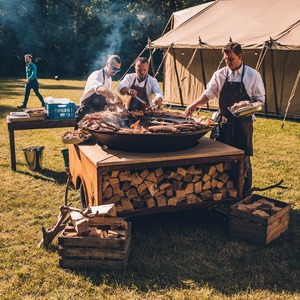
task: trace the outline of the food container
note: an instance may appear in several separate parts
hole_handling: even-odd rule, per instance
[[[50,103],[46,103],[47,117],[50,119],[66,119],[75,118],[75,103],[71,102],[69,103],[64,104]]]
[[[232,114],[235,117],[243,117],[250,116],[257,112],[262,111],[263,105],[261,102],[249,102],[249,106],[245,106],[237,109],[233,109],[233,106],[228,107],[228,109]]]

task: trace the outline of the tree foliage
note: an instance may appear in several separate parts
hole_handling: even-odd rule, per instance
[[[78,77],[85,76],[93,70],[104,65],[108,54],[119,54],[122,59],[124,69],[128,67],[145,47],[149,39],[154,40],[159,37],[168,20],[173,12],[181,9],[200,4],[206,1],[189,1],[169,0],[155,1],[151,0],[137,1],[124,0],[120,1],[102,0],[32,0],[23,1],[18,0],[0,0],[0,50],[3,58],[0,76],[24,76],[24,63],[23,58],[25,53],[32,53],[39,67],[39,76],[51,77],[57,75],[64,77]]]

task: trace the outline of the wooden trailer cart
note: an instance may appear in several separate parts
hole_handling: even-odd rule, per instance
[[[213,206],[238,201],[242,196],[242,188],[244,177],[244,152],[238,149],[204,137],[199,140],[198,145],[186,150],[161,153],[136,153],[117,150],[103,149],[98,145],[69,145],[69,164],[72,181],[76,188],[80,189],[81,197],[83,206],[90,206],[115,203],[120,216],[138,215],[174,211]]]

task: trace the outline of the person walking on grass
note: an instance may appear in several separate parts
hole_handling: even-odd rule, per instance
[[[43,107],[45,106],[45,103],[42,95],[40,94],[39,89],[39,84],[37,78],[37,69],[36,65],[32,62],[32,56],[31,54],[27,54],[23,57],[25,58],[26,68],[26,76],[25,85],[24,98],[23,102],[21,106],[17,106],[17,108],[21,109],[25,109],[27,106],[27,104],[31,89],[33,89],[36,95],[39,99]]]

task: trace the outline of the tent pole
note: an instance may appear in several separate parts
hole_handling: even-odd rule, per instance
[[[149,37],[148,36],[148,43],[150,58],[152,72],[152,76],[153,75],[156,73],[154,63],[153,56],[153,52],[154,50],[152,52],[150,46],[149,48],[151,41]]]
[[[164,54],[161,62],[154,76],[155,79],[156,77],[157,76],[160,69],[167,55],[168,54],[171,47],[170,45],[169,47],[165,53]]]
[[[205,89],[207,84],[206,79],[204,65],[203,52],[201,47],[200,50],[200,57],[201,69],[203,82],[204,88]],[[207,102],[206,107],[207,105],[207,109],[209,109],[209,102]]]
[[[176,63],[176,52],[174,47],[172,47],[173,53],[174,65],[175,71],[177,82],[178,87],[179,89],[180,101],[182,106],[184,106],[182,92],[179,76]]]
[[[262,73],[264,85],[266,86],[266,71],[265,60],[263,60],[262,63]],[[266,93],[265,97],[265,102],[264,106],[265,114],[268,114],[268,98]],[[267,92],[266,87],[265,90],[267,94]]]
[[[275,102],[276,114],[279,115],[279,108],[278,103],[277,90],[275,74],[274,57],[274,51],[275,50],[271,49],[271,59],[272,75],[273,84],[274,98]]]
[[[300,77],[300,70],[299,68],[298,74],[295,81],[293,88],[291,92],[290,99],[289,97],[288,103],[286,108],[284,117],[283,122],[281,128],[282,129],[284,127],[284,123],[288,112],[289,107],[291,103],[291,102],[295,95],[296,89],[297,88]]]

